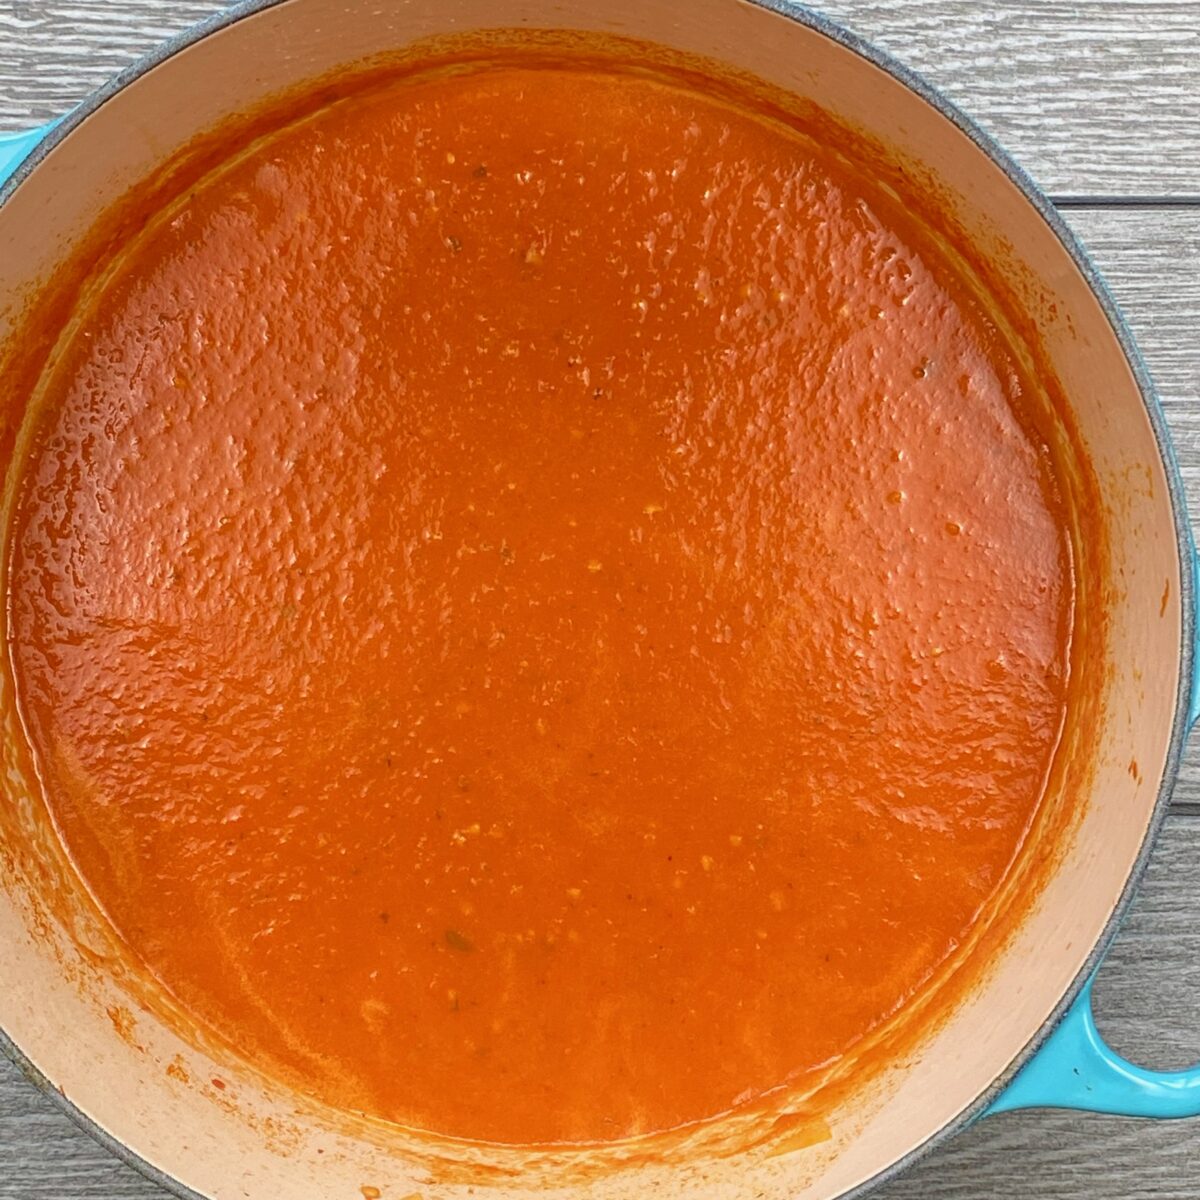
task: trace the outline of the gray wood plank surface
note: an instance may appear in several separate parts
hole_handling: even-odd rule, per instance
[[[1200,4],[1193,0],[960,0],[818,0],[812,5],[895,54],[945,91],[1002,141],[1050,192],[1066,194],[1142,195],[1156,193],[1200,196]],[[160,38],[221,7],[209,0],[0,0],[0,129],[59,114]]]
[[[1050,192],[1074,198],[1200,199],[1200,0],[823,0],[819,7],[917,67],[996,134]],[[1200,1121],[1170,1125],[1068,1114],[1013,1114],[981,1123],[878,1193],[881,1200],[1001,1200],[1020,1195],[1050,1200],[1196,1200],[1200,1197]],[[1098,994],[1101,1026],[1117,1048],[1149,1066],[1169,1067],[1200,1059],[1200,755],[1189,753],[1171,816],[1139,899],[1102,974]],[[1072,207],[1067,215],[1107,276],[1141,344],[1168,411],[1194,512],[1200,508],[1200,207]],[[0,0],[0,130],[56,115],[160,38],[220,6],[206,0]],[[0,1062],[0,1199],[24,1200],[162,1200],[166,1195],[90,1141],[6,1064]]]

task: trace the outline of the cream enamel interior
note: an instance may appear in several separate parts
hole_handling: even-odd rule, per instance
[[[0,211],[0,337],[11,335],[19,302],[47,278],[96,214],[192,137],[274,93],[429,35],[485,28],[579,28],[634,36],[721,60],[814,101],[889,145],[945,189],[959,216],[1024,290],[1085,437],[1110,508],[1113,568],[1123,587],[1112,607],[1103,751],[1086,817],[1042,900],[989,977],[913,1062],[897,1064],[869,1105],[837,1115],[831,1142],[772,1158],[753,1153],[721,1161],[696,1157],[667,1166],[629,1165],[588,1186],[594,1195],[636,1196],[655,1186],[662,1195],[835,1197],[877,1174],[944,1127],[990,1087],[1048,1019],[1103,932],[1142,848],[1167,760],[1179,681],[1183,581],[1166,474],[1134,376],[1102,309],[1068,253],[1014,184],[964,133],[895,78],[815,30],[743,0],[605,0],[459,0],[454,4],[368,0],[288,0],[204,38],[142,75],[88,116],[20,185]],[[135,1153],[204,1196],[358,1200],[373,1187],[385,1198],[477,1194],[568,1196],[579,1192],[551,1161],[510,1176],[448,1181],[383,1130],[367,1136],[302,1105],[180,1038],[147,1012],[132,1011],[133,1028],[109,1011],[131,1007],[119,984],[107,978],[102,946],[81,955],[69,931],[50,929],[10,872],[0,892],[0,1024],[30,1061],[82,1111]],[[3,763],[10,803],[20,812],[23,780],[8,750]],[[19,737],[7,676],[0,683],[9,736]],[[180,1062],[190,1083],[165,1069]]]

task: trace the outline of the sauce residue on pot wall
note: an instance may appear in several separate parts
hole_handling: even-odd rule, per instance
[[[504,1143],[601,1142],[686,1125],[808,1086],[927,998],[930,983],[981,930],[1036,821],[1068,710],[1075,589],[1068,498],[1060,489],[1039,391],[997,323],[913,215],[816,138],[660,78],[511,62],[364,90],[253,144],[163,212],[153,212],[81,306],[47,377],[13,533],[10,592],[13,669],[50,809],[81,875],[132,950],[186,1009],[269,1071],[330,1103],[443,1134]]]

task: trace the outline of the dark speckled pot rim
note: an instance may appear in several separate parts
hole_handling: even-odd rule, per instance
[[[1157,444],[1167,480],[1181,568],[1181,618],[1180,673],[1172,731],[1159,792],[1143,843],[1120,897],[1088,959],[1049,1017],[1007,1068],[973,1104],[908,1153],[841,1196],[839,1200],[857,1200],[902,1173],[981,1117],[1055,1030],[1103,960],[1141,880],[1168,809],[1187,733],[1196,631],[1194,549],[1182,480],[1164,414],[1147,368],[1131,332],[1098,269],[1044,192],[995,140],[916,72],[824,16],[789,0],[740,0],[798,23],[857,55],[902,83],[967,136],[1006,175],[1063,245],[1100,305],[1134,377]],[[289,0],[243,0],[167,40],[112,79],[76,108],[39,143],[0,190],[0,206],[42,160],[83,122],[128,85],[206,37]],[[0,1029],[0,1050],[79,1127],[121,1160],[180,1200],[211,1200],[174,1179],[113,1136],[57,1089]]]

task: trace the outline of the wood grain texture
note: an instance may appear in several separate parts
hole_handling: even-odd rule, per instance
[[[1200,4],[1195,0],[999,0],[976,4],[961,0],[818,0],[813,6],[879,45],[925,75],[997,137],[1047,190],[1057,194],[1129,196],[1159,194],[1200,197]],[[207,0],[0,0],[0,129],[56,116],[160,39],[223,6]]]
[[[1000,139],[1049,191],[1067,198],[1108,197],[1104,207],[1070,207],[1068,215],[1122,304],[1158,385],[1175,438],[1193,511],[1200,512],[1200,207],[1200,179],[1200,0],[820,0],[819,7],[924,73]],[[883,1200],[1198,1200],[1200,1196],[1200,1122],[1170,1125],[1067,1114],[1034,1113],[991,1119],[962,1135],[876,1194]],[[1151,1067],[1177,1066],[1200,1058],[1200,752],[1189,752],[1169,820],[1141,894],[1099,980],[1100,1025],[1119,1050]],[[161,38],[220,7],[209,0],[0,0],[0,130],[55,116]],[[0,1200],[165,1200],[165,1195],[86,1137],[7,1064],[0,1063]],[[1112,197],[1134,199],[1141,207],[1111,207]]]

